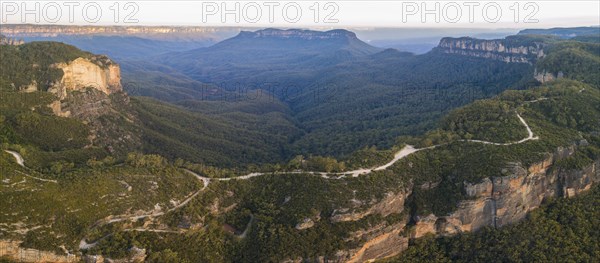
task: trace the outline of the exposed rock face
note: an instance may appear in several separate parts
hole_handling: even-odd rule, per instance
[[[403,223],[393,225],[380,228],[376,228],[376,231],[371,230],[364,234],[358,236],[361,238],[367,238],[368,241],[359,248],[351,253],[351,257],[345,262],[363,262],[374,259],[380,259],[393,256],[408,248],[409,238],[401,235],[401,232],[407,224]]]
[[[92,87],[106,94],[111,94],[117,92],[122,91],[120,72],[120,67],[105,56],[97,56],[90,59],[82,58],[78,58],[68,63],[64,63],[56,64],[55,67],[62,69],[64,73],[62,78],[57,85],[49,90],[55,93],[62,99],[66,97],[68,91],[79,91],[88,87]]]
[[[3,240],[0,240],[0,257],[5,256],[16,261],[21,262],[44,262],[63,263],[80,262],[81,259],[77,256],[73,255],[58,255],[51,252],[32,249],[20,248],[20,242]]]
[[[67,117],[72,117],[86,121],[90,121],[102,115],[108,114],[112,112],[111,101],[107,94],[103,93],[102,91],[91,88],[87,88],[86,90],[82,90],[76,93],[70,93],[62,100],[53,102],[51,107],[56,115]]]
[[[227,32],[232,31],[237,31],[237,28],[225,29],[216,27],[194,26],[82,26],[60,25],[45,25],[23,24],[3,24],[0,30],[1,33],[10,37],[45,37],[68,36],[88,35],[129,36],[141,36],[156,39],[162,39],[168,37],[176,37],[179,39],[202,40],[216,38],[215,34],[223,31]]]
[[[13,38],[9,38],[4,36],[5,35],[0,35],[0,45],[12,45],[16,46],[24,44],[24,41],[22,40],[17,40]]]
[[[66,255],[59,255],[52,252],[19,247],[21,242],[6,240],[0,240],[0,257],[6,257],[17,262],[29,262],[34,263],[41,262],[64,263],[84,262],[89,263],[99,263],[110,262],[119,263],[140,262],[144,262],[146,258],[146,249],[134,247],[130,249],[130,254],[127,258],[112,260],[99,255],[86,255],[82,256],[70,254]]]
[[[464,182],[464,189],[469,198],[460,202],[455,211],[448,215],[442,216],[430,215],[412,215],[415,224],[407,230],[408,216],[404,223],[391,226],[385,226],[356,233],[357,240],[367,240],[363,245],[355,249],[339,253],[338,262],[363,262],[374,259],[397,255],[408,246],[408,238],[399,234],[405,231],[410,232],[410,238],[420,238],[427,234],[440,235],[451,235],[463,232],[474,231],[486,226],[500,227],[521,221],[531,211],[539,207],[546,198],[561,197],[570,198],[590,189],[592,185],[600,182],[600,159],[580,170],[564,170],[552,166],[558,161],[573,155],[576,150],[575,146],[558,148],[553,154],[549,154],[545,159],[528,167],[524,167],[519,163],[509,163],[504,171],[505,176],[486,178],[475,184]],[[373,206],[374,210],[370,209],[362,214],[352,213],[342,216],[338,214],[331,218],[340,221],[358,220],[366,215],[380,213],[384,211],[402,212],[404,208],[404,202],[407,194],[388,195],[380,202]],[[397,200],[395,203],[385,201]]]
[[[446,53],[477,57],[497,60],[509,63],[528,63],[532,64],[535,60],[544,56],[543,45],[542,43],[534,43],[528,46],[518,45],[511,45],[507,43],[507,40],[484,40],[464,37],[462,38],[442,38],[438,46],[438,49]]]
[[[306,218],[301,222],[299,223],[294,227],[298,230],[302,230],[310,228],[314,226],[314,221],[310,218]]]
[[[561,148],[544,160],[525,169],[519,164],[512,164],[509,168],[509,176],[491,178],[474,185],[466,184],[465,189],[468,195],[474,199],[462,201],[455,212],[447,216],[437,218],[432,214],[417,222],[417,230],[413,237],[419,237],[428,233],[445,235],[469,231],[474,231],[486,226],[500,227],[520,221],[531,211],[539,207],[546,198],[557,197],[572,197],[590,189],[593,184],[600,182],[600,171],[598,171],[600,160],[579,171],[565,171],[558,169],[550,169],[555,161],[563,159],[571,155],[576,151],[574,147]]]
[[[536,70],[534,73],[534,78],[540,82],[543,83],[555,80],[556,79],[563,78],[564,76],[563,72],[558,72],[558,74],[552,74],[554,73],[544,71],[538,72],[537,69]]]
[[[47,105],[57,116],[74,118],[82,121],[87,124],[90,129],[90,146],[98,146],[105,147],[111,152],[134,148],[141,145],[140,131],[132,132],[117,121],[108,121],[120,119],[130,123],[136,122],[137,118],[129,107],[129,97],[122,90],[119,65],[104,56],[95,56],[90,58],[79,58],[67,63],[55,64],[54,66],[63,70],[64,74],[60,82],[55,84],[48,91],[57,95],[59,99]]]
[[[384,217],[393,213],[401,213],[404,209],[404,204],[410,192],[406,191],[401,191],[397,193],[386,193],[383,199],[370,205],[368,210],[362,211],[346,212],[350,209],[341,209],[337,210],[331,218],[331,221],[334,222],[355,221],[363,218],[368,215],[378,214],[384,216]]]

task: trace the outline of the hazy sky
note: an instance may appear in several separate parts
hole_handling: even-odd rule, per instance
[[[2,0],[1,5],[1,15],[2,23],[24,23],[92,25],[168,25],[223,26],[288,27],[317,27],[326,28],[349,27],[462,27],[485,28],[534,28],[600,25],[600,0],[584,1],[392,1],[364,1],[360,0],[338,1],[174,1],[9,1]]]

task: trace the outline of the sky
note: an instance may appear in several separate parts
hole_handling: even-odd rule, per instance
[[[346,28],[408,27],[471,28],[543,28],[600,25],[600,1],[417,1],[377,0],[371,1],[357,0],[335,1],[191,1],[159,1],[155,0],[135,1],[15,1],[3,0],[0,4],[1,23],[10,24],[113,25],[154,25],[265,27]]]

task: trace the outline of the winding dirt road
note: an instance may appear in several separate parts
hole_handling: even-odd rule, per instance
[[[347,176],[357,177],[361,175],[369,174],[375,171],[379,171],[386,170],[400,160],[416,152],[424,150],[433,149],[442,145],[442,144],[421,148],[415,148],[411,145],[407,145],[395,154],[393,159],[387,163],[373,168],[366,168],[343,172],[335,173],[308,171],[278,172],[264,173],[256,172],[241,176],[228,178],[212,178],[204,177],[190,170],[184,170],[203,182],[204,187],[198,190],[189,196],[183,201],[175,206],[165,211],[158,211],[151,213],[140,215],[123,215],[112,218],[104,222],[98,223],[97,226],[128,220],[135,220],[150,217],[155,217],[163,215],[168,212],[178,209],[186,205],[192,200],[201,192],[206,189],[212,180],[222,181],[239,180],[247,180],[256,177],[269,174],[307,174],[318,175],[327,179],[341,179]],[[517,111],[516,114],[520,121],[526,128],[528,135],[527,137],[515,142],[503,143],[498,143],[480,140],[459,140],[465,142],[480,143],[489,145],[504,146],[519,144],[532,140],[537,140],[540,138],[535,136],[530,127]],[[4,150],[9,154],[13,155],[17,163],[24,167],[24,160],[20,154],[14,151]],[[89,244],[84,238],[80,242],[79,248],[83,250],[91,248],[95,246],[97,242]],[[142,231],[169,232],[169,230],[133,229],[132,231]],[[536,100],[525,102],[528,103],[536,102],[547,98],[541,98]]]
[[[496,143],[487,141],[477,140],[462,140],[460,141],[471,142],[480,143],[484,144],[500,146],[507,146],[512,145],[519,144],[532,140],[537,140],[540,138],[536,136],[535,137],[531,129],[524,119],[517,112],[517,116],[521,122],[526,128],[528,133],[527,137],[521,140],[515,142],[505,143]]]
[[[424,150],[433,149],[445,144],[441,144],[423,148],[415,148],[409,144],[395,154],[393,159],[389,162],[381,166],[370,168],[365,168],[344,172],[332,173],[308,171],[304,172],[284,172],[262,173],[253,173],[243,176],[228,178],[222,178],[214,179],[219,181],[238,180],[244,180],[267,174],[307,174],[320,175],[324,178],[329,179],[340,179],[351,174],[352,177],[356,177],[378,171],[386,170],[400,160],[416,152]],[[479,140],[460,140],[458,141],[500,146],[506,146],[524,143],[533,140],[537,140],[540,138],[535,135],[528,124],[517,111],[516,113],[517,117],[526,129],[527,130],[528,136],[518,141],[505,143],[501,143]],[[536,102],[546,99],[544,98],[533,101],[528,102]],[[338,175],[336,176],[330,176],[332,175]],[[208,178],[204,178],[210,180]]]
[[[18,164],[23,167],[24,167],[24,160],[22,156],[18,153],[14,151],[6,150],[4,151],[12,155],[16,160],[17,164]]]

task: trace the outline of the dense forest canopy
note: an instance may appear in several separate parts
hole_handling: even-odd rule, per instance
[[[156,66],[157,60],[135,69],[144,74],[132,77],[130,86],[164,101],[143,97],[130,97],[124,93],[101,95],[89,89],[72,93],[70,98],[59,102],[67,106],[77,105],[76,97],[107,113],[84,119],[56,115],[49,105],[59,99],[43,90],[26,94],[16,89],[33,81],[49,86],[60,75],[50,65],[90,54],[60,43],[30,43],[19,46],[0,46],[3,69],[9,62],[16,66],[0,75],[0,169],[0,211],[11,211],[0,216],[0,237],[22,241],[21,246],[59,254],[102,255],[114,259],[128,258],[142,247],[148,262],[269,262],[295,260],[335,259],[346,252],[350,255],[382,231],[410,240],[408,251],[391,261],[551,261],[559,257],[574,261],[592,261],[598,257],[597,208],[599,192],[597,186],[587,194],[568,200],[549,200],[518,225],[449,237],[410,238],[420,218],[430,216],[442,218],[459,209],[463,201],[473,200],[465,186],[514,175],[510,169],[525,169],[543,162],[558,149],[573,149],[573,153],[552,163],[550,171],[580,174],[600,160],[600,90],[597,43],[536,36],[518,36],[506,40],[526,43],[541,41],[548,44],[547,55],[531,63],[513,63],[443,52],[440,48],[420,56],[389,50],[374,50],[343,32],[344,38],[330,46],[326,57],[312,56],[299,72],[290,66],[277,69],[277,74],[264,74],[265,68],[225,71],[218,78],[231,74],[231,82],[247,76],[249,81],[262,81],[269,77],[295,85],[301,92],[290,98],[271,96],[247,100],[222,101],[215,97],[197,98],[199,86],[220,92],[222,86],[202,82],[197,75],[181,75],[175,66]],[[385,165],[400,149],[415,149],[384,168],[353,176],[333,173]],[[562,72],[562,78],[541,83],[534,80],[534,71]],[[315,68],[320,59],[336,58],[336,63]],[[303,56],[311,55],[315,46],[299,46]],[[15,162],[17,156],[25,158],[24,166]],[[104,145],[94,136],[111,139]],[[233,40],[215,48],[237,44]],[[224,60],[216,68],[236,61]],[[281,58],[283,66],[292,62]]]

